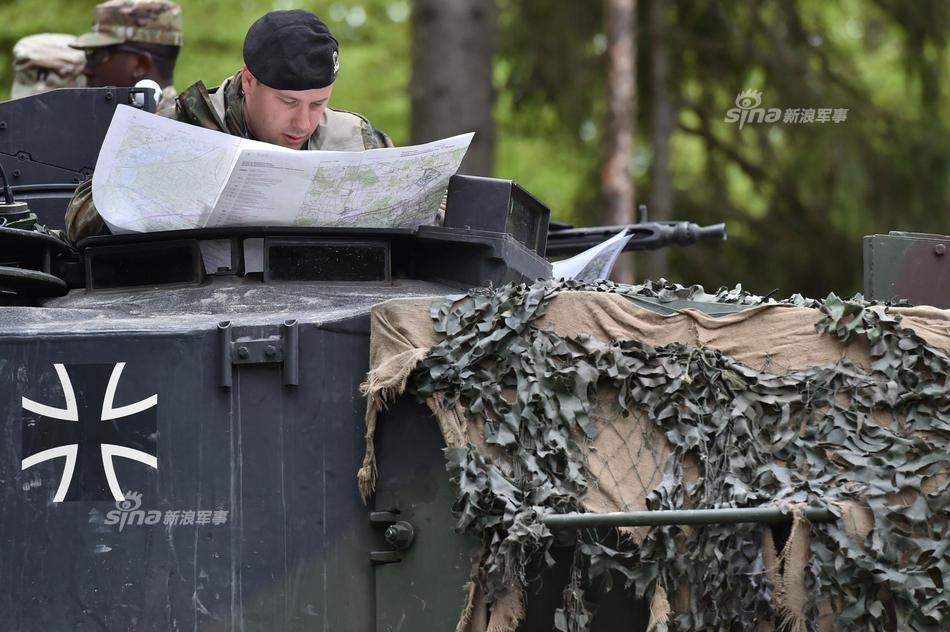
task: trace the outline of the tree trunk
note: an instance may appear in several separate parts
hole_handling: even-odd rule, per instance
[[[634,190],[631,166],[633,146],[635,82],[635,47],[634,43],[636,0],[605,0],[605,28],[607,39],[606,56],[606,98],[607,110],[604,134],[605,158],[601,173],[601,184],[605,207],[605,223],[610,224],[626,224],[634,222]],[[628,254],[619,258],[612,276],[615,281],[629,283],[633,281],[633,258]]]
[[[676,112],[670,88],[670,55],[668,41],[670,18],[670,9],[666,0],[651,0],[649,8],[650,57],[651,61],[650,75],[652,156],[650,175],[650,189],[648,199],[650,219],[656,221],[671,220],[673,209],[673,190],[670,166],[670,140],[676,124],[675,118]],[[640,259],[642,274],[646,279],[668,278],[669,274],[668,250],[664,249],[645,251]]]
[[[461,168],[464,173],[491,176],[494,139],[492,61],[497,41],[497,8],[494,0],[414,0],[411,23],[412,33],[412,64],[410,88],[411,104],[411,139],[413,143],[422,143],[474,130],[475,137]]]

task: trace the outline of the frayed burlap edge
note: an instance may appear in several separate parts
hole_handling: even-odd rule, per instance
[[[489,605],[481,586],[480,556],[474,559],[469,582],[465,586],[466,600],[455,632],[516,632],[519,624],[525,617],[524,591],[522,586],[511,586],[505,594]]]
[[[650,606],[650,616],[646,632],[653,632],[658,625],[668,625],[671,612],[671,608],[666,590],[658,578]]]
[[[778,612],[777,630],[784,632],[804,632],[808,631],[806,612],[809,600],[805,580],[805,568],[810,556],[811,536],[810,532],[811,524],[805,517],[801,505],[789,505],[789,509],[792,514],[792,525],[790,533],[783,549],[777,560],[779,567],[773,578],[775,582],[775,599]]]
[[[470,579],[466,584],[464,590],[467,597],[455,632],[483,632],[487,627],[487,605],[478,581],[481,555],[473,558]]]
[[[470,581],[465,585],[466,600],[458,623],[456,628],[456,632],[470,632],[470,627],[473,622],[473,615],[475,614],[477,605],[482,601],[477,583],[478,582]]]
[[[519,624],[525,615],[523,590],[519,587],[512,587],[508,593],[494,602],[491,606],[489,620],[486,632],[515,632]]]
[[[374,491],[378,474],[377,470],[375,450],[375,439],[378,415],[391,402],[404,392],[410,375],[415,367],[430,351],[426,348],[416,348],[399,354],[367,374],[367,378],[360,386],[360,392],[366,398],[367,404],[365,419],[366,428],[365,437],[365,452],[363,461],[357,475],[360,494],[364,503]]]
[[[467,583],[465,588],[467,596],[466,604],[456,628],[456,632],[515,632],[525,615],[523,590],[516,588],[489,606],[486,602],[484,595],[477,582],[473,580]]]

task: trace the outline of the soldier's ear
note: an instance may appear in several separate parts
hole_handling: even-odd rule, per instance
[[[250,72],[246,65],[242,67],[241,76],[241,83],[242,93],[246,94],[251,83],[254,79],[253,75]]]
[[[142,52],[144,53],[134,53],[134,63],[132,69],[132,74],[136,81],[144,78],[149,75],[154,64],[151,54]]]

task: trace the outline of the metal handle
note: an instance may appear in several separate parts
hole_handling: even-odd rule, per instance
[[[736,508],[624,512],[555,514],[546,516],[543,521],[546,526],[552,529],[573,529],[591,527],[648,526],[686,524],[690,525],[709,524],[764,523],[785,523],[793,521],[793,514],[780,507],[759,507],[757,508]],[[804,518],[812,522],[825,522],[837,520],[837,516],[828,509],[819,507],[808,507],[803,509]]]

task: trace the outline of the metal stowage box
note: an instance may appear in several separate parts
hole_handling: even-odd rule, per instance
[[[864,237],[864,266],[865,294],[868,299],[882,300],[905,299],[914,304],[931,305],[940,308],[950,308],[950,236],[893,231],[886,235],[873,235]]]

